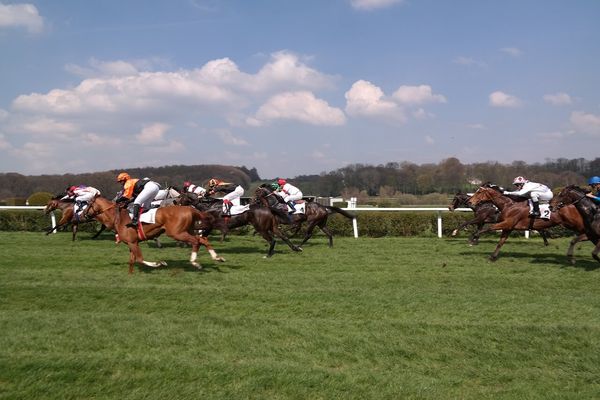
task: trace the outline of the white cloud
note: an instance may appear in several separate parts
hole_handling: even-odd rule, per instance
[[[435,142],[434,138],[428,135],[426,135],[424,139],[425,139],[425,143],[429,145],[431,145],[435,144]]]
[[[572,98],[567,93],[561,92],[557,92],[559,93],[552,94],[548,94],[543,96],[543,100],[548,103],[554,105],[560,106],[561,105],[569,105],[573,103]]]
[[[170,127],[169,125],[162,123],[155,123],[144,127],[141,132],[134,136],[140,144],[146,145],[150,144],[150,145],[164,142],[164,138],[165,134]]]
[[[346,103],[346,111],[350,116],[359,117],[379,117],[383,116],[404,122],[406,118],[403,110],[394,102],[386,99],[383,91],[377,86],[365,80],[359,80],[353,84],[351,88],[345,93]]]
[[[340,109],[330,106],[326,101],[316,98],[311,92],[305,91],[287,92],[276,95],[272,97],[263,105],[259,108],[254,120],[249,121],[251,125],[262,124],[274,120],[294,120],[314,125],[329,126],[343,125],[346,121],[344,114]]]
[[[600,115],[591,114],[580,111],[576,111],[571,113],[570,120],[571,123],[577,131],[595,136],[600,135]]]
[[[0,150],[8,150],[12,148],[12,145],[6,140],[5,136],[1,133],[0,134]]]
[[[520,99],[515,96],[507,94],[501,91],[495,91],[489,95],[489,104],[494,107],[498,107],[513,108],[518,107],[523,103]]]
[[[43,117],[24,122],[21,128],[25,131],[34,134],[46,134],[52,137],[64,137],[75,133],[78,131],[78,127],[74,124],[70,122],[58,121],[48,118]]]
[[[29,33],[39,33],[43,31],[44,25],[44,20],[40,15],[35,5],[26,3],[18,4],[9,4],[7,5],[0,3],[0,28],[15,28],[24,27]]]
[[[432,88],[428,85],[421,85],[419,86],[400,86],[392,95],[393,99],[399,103],[404,105],[417,105],[436,102],[441,103],[446,103],[446,98],[442,95],[432,93]]]
[[[503,47],[505,48],[501,48],[500,51],[513,57],[518,57],[524,53],[519,49],[515,47]]]
[[[222,129],[218,130],[217,129],[217,134],[221,139],[224,144],[238,146],[243,146],[248,145],[248,142],[242,138],[237,137],[232,134],[229,130]]]
[[[474,59],[470,57],[458,56],[460,57],[456,57],[453,61],[453,63],[461,65],[482,67],[486,66],[485,62],[478,60]]]
[[[404,0],[350,0],[351,6],[358,10],[367,10],[365,11],[384,8],[397,4],[400,4],[404,2]]]
[[[75,75],[86,77],[113,77],[135,75],[139,72],[137,67],[133,63],[121,60],[104,62],[93,58],[89,61],[90,67],[83,67],[73,64],[68,64],[65,66],[65,70]]]

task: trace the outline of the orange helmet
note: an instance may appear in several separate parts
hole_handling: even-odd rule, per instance
[[[277,183],[281,186],[285,185],[288,182],[284,179],[281,178],[277,180]]]
[[[123,182],[128,180],[131,179],[129,174],[125,172],[122,172],[118,174],[117,178],[117,182]]]
[[[211,178],[213,179],[210,179],[208,184],[209,186],[209,187],[213,188],[217,186],[222,183],[221,181],[215,178]]]

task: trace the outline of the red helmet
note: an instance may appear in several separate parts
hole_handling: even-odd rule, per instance
[[[521,176],[517,176],[513,181],[513,184],[523,184],[528,182],[529,181],[525,178]]]
[[[183,188],[185,189],[189,187],[189,185],[190,187],[192,183],[189,181],[185,181],[183,184]]]
[[[285,185],[287,183],[285,179],[280,178],[280,179],[277,180],[277,183],[281,186]]]
[[[71,193],[75,191],[77,188],[77,186],[71,186],[67,188],[67,192]]]

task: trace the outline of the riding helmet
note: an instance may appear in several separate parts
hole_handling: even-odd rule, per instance
[[[590,178],[588,182],[589,185],[598,184],[600,184],[600,176],[594,176]]]

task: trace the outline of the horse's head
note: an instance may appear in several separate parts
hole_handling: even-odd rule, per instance
[[[469,206],[468,201],[470,196],[466,193],[458,192],[454,197],[451,203],[448,207],[449,211],[453,211],[457,208],[459,208],[462,206]]]
[[[552,211],[560,210],[559,209],[568,205],[577,203],[585,198],[588,191],[579,187],[575,185],[569,185],[561,190],[558,195],[554,196],[550,202],[550,207]]]
[[[501,193],[497,189],[487,186],[482,186],[469,198],[468,202],[471,206],[475,206],[480,203],[487,201],[491,201]]]
[[[193,193],[186,192],[179,195],[179,199],[178,203],[183,206],[190,205],[194,205],[198,203],[198,196],[194,193]]]
[[[48,201],[46,206],[44,210],[44,214],[46,215],[55,210],[59,208],[59,206],[60,200],[57,198],[53,198]]]

